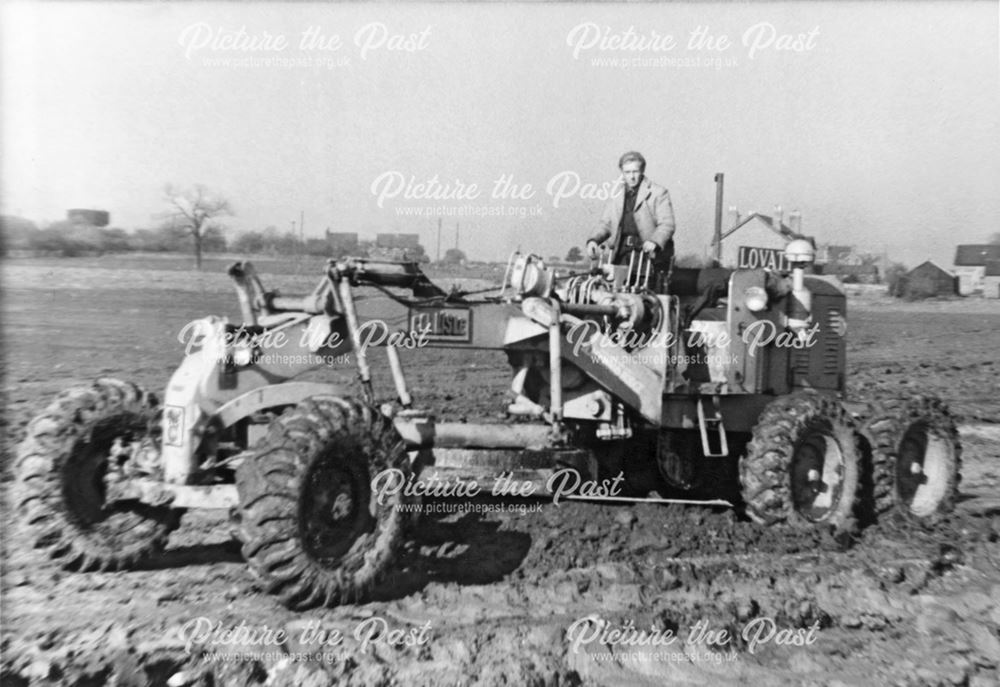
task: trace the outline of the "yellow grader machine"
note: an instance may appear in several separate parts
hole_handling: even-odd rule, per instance
[[[953,506],[961,454],[954,421],[939,400],[921,396],[869,404],[852,413],[844,398],[846,297],[835,281],[812,273],[813,245],[798,239],[785,248],[791,271],[674,268],[658,290],[651,287],[651,264],[639,253],[624,267],[600,261],[583,273],[560,273],[532,254],[512,257],[501,287],[487,294],[449,293],[430,282],[414,263],[348,258],[330,261],[316,290],[304,297],[288,297],[266,290],[248,262],[230,268],[241,301],[242,324],[211,317],[196,322],[195,345],[168,383],[161,401],[130,383],[108,379],[65,391],[29,424],[16,463],[21,514],[34,546],[75,570],[124,568],[162,549],[186,508],[230,509],[246,560],[267,589],[293,609],[358,600],[391,565],[411,516],[405,505],[432,491],[427,485],[468,484],[497,477],[579,495],[731,505],[761,526],[830,528],[841,532],[853,529],[859,513],[895,510],[904,517],[931,524]],[[447,422],[413,403],[398,350],[401,346],[503,350],[513,368],[506,423]],[[407,307],[406,328],[380,336],[381,347],[366,346],[373,322],[361,320],[356,303],[358,289],[376,286]],[[339,385],[302,379],[324,359],[350,353],[360,384]],[[375,354],[393,378],[397,398],[378,406],[371,383]]]

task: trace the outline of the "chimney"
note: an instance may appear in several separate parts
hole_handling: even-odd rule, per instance
[[[780,233],[782,232],[782,209],[780,205],[776,205],[774,209],[774,214],[772,220],[772,226],[774,230]]]
[[[740,213],[737,206],[731,205],[728,209],[729,214],[731,215],[732,219],[731,227],[737,225],[741,220]]]
[[[801,224],[802,216],[800,210],[794,210],[789,215],[788,223],[792,232],[801,235]]]

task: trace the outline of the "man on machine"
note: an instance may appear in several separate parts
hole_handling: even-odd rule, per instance
[[[675,224],[673,209],[667,189],[649,180],[644,174],[646,162],[641,152],[630,151],[621,156],[619,163],[624,189],[622,196],[614,194],[607,204],[596,229],[586,243],[587,255],[593,260],[598,258],[601,244],[606,242],[612,253],[612,262],[617,265],[627,265],[633,253],[640,250],[653,260],[653,288],[659,292],[670,270],[674,254],[673,239]]]

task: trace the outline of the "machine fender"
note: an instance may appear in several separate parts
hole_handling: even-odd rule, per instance
[[[221,426],[227,427],[248,416],[267,408],[285,405],[294,405],[308,397],[319,395],[350,396],[349,390],[339,385],[310,382],[287,382],[253,389],[230,400],[220,407],[215,415]]]

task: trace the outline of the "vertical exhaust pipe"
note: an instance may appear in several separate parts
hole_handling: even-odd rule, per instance
[[[551,299],[553,310],[552,321],[549,325],[549,353],[550,375],[550,409],[553,422],[561,422],[563,415],[562,382],[561,377],[562,355],[561,357],[562,337],[560,324],[561,316],[561,309],[558,301]]]
[[[715,212],[714,235],[714,255],[715,267],[721,266],[722,219],[723,207],[723,199],[724,177],[724,173],[716,173],[714,179],[716,183],[716,199]]]

